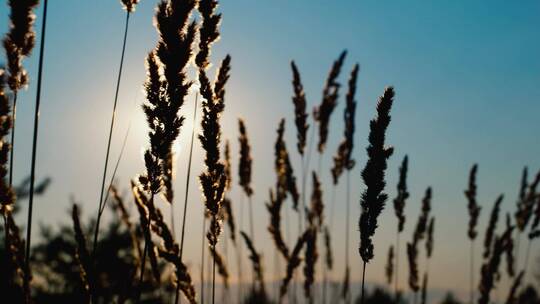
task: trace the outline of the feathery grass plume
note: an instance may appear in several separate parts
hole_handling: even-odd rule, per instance
[[[126,11],[130,13],[135,11],[135,8],[139,1],[140,0],[121,0],[123,7]]]
[[[427,302],[427,292],[428,278],[428,274],[426,273],[424,273],[422,286],[421,299],[421,304],[426,304]]]
[[[427,231],[426,250],[426,254],[428,259],[431,258],[433,252],[434,246],[434,236],[433,238],[434,233],[435,217],[432,217],[429,223]]]
[[[145,152],[146,175],[139,176],[139,181],[143,186],[144,190],[156,194],[163,189],[167,201],[172,204],[172,145],[177,138],[184,120],[183,116],[178,115],[188,93],[191,82],[187,81],[187,76],[185,70],[192,55],[192,45],[194,40],[196,29],[195,23],[188,24],[189,17],[196,4],[195,0],[182,1],[173,0],[160,2],[156,10],[155,21],[160,38],[154,51],[147,56],[147,68],[148,78],[145,84],[147,102],[143,106],[149,127],[150,148]]]
[[[377,107],[377,117],[370,122],[369,145],[366,150],[368,155],[368,160],[362,172],[362,177],[367,188],[362,194],[361,201],[362,213],[359,221],[360,239],[360,245],[359,252],[362,259],[365,263],[369,262],[374,256],[372,238],[377,227],[377,218],[383,209],[388,196],[384,192],[385,183],[384,176],[387,165],[387,159],[393,154],[393,147],[385,147],[385,133],[391,119],[390,112],[395,94],[393,87],[388,87],[380,98]]]
[[[483,257],[487,259],[490,255],[493,239],[496,229],[500,210],[500,206],[504,197],[501,193],[496,200],[491,213],[489,222],[488,226],[486,230],[484,241],[484,250]]]
[[[318,258],[317,245],[317,227],[312,225],[308,230],[309,232],[306,241],[305,258],[304,256],[305,263],[303,271],[305,276],[304,287],[304,293],[307,298],[312,299],[312,286],[314,282],[315,278],[315,266]]]
[[[428,227],[429,215],[431,208],[431,204],[432,192],[431,187],[428,187],[425,192],[424,198],[422,200],[422,206],[420,215],[413,234],[413,238],[411,242],[407,244],[407,253],[409,264],[409,286],[415,293],[419,291],[420,287],[419,284],[418,261],[417,262],[418,254],[418,246],[421,240],[423,240],[428,231]],[[432,250],[428,249],[430,256]],[[429,240],[426,244],[426,249],[428,246]]]
[[[362,172],[362,177],[366,188],[362,194],[360,203],[362,211],[359,221],[360,240],[359,253],[363,261],[362,289],[361,298],[361,303],[363,303],[364,295],[365,269],[367,264],[374,256],[374,247],[372,241],[377,225],[377,219],[384,207],[388,195],[383,192],[386,184],[384,177],[388,158],[393,154],[393,147],[385,147],[385,133],[391,119],[390,112],[392,106],[395,93],[393,87],[387,87],[382,95],[379,99],[377,106],[377,114],[376,118],[370,121],[369,145],[366,149],[368,156],[368,160]]]
[[[528,183],[528,168],[526,167],[525,166],[522,172],[522,176],[520,186],[518,199],[516,203],[516,211],[514,215],[516,221],[516,225],[519,231],[523,231],[525,227],[524,227],[522,219],[523,215],[523,211],[526,207],[526,195]]]
[[[408,279],[409,287],[416,293],[420,289],[418,281],[419,280],[418,267],[417,259],[418,253],[417,242],[413,241],[412,243],[407,243],[407,254],[409,265],[409,281]]]
[[[125,225],[128,232],[130,236],[133,248],[136,252],[136,259],[135,263],[137,266],[142,256],[140,242],[139,238],[136,233],[136,228],[132,222],[131,223],[130,215],[127,209],[123,198],[117,190],[116,186],[112,185],[111,184],[110,191],[112,193],[113,201],[115,202],[112,206],[114,211],[118,214],[119,220]]]
[[[32,50],[35,44],[35,33],[33,28],[35,20],[35,16],[33,10],[38,6],[39,0],[10,0],[8,2],[10,9],[10,17],[9,30],[3,40],[3,44],[7,60],[7,70],[9,74],[7,78],[7,83],[13,94],[13,103],[11,117],[12,130],[11,133],[11,148],[9,159],[9,184],[12,185],[13,177],[13,165],[14,154],[13,150],[15,137],[15,126],[18,91],[27,85],[28,81],[28,75],[22,64],[24,58],[30,56]]]
[[[289,260],[289,249],[285,243],[281,229],[281,209],[283,201],[282,195],[279,189],[277,190],[277,194],[274,194],[274,190],[270,189],[269,194],[269,203],[266,203],[266,207],[270,215],[270,223],[268,227],[268,230],[271,235],[277,249],[284,258],[285,260]]]
[[[477,171],[478,167],[475,163],[471,168],[469,175],[468,189],[464,190],[465,197],[467,198],[468,204],[469,222],[467,234],[470,241],[470,265],[469,269],[470,273],[470,301],[471,303],[475,301],[474,283],[474,241],[477,235],[476,228],[481,209],[476,200],[477,189],[476,180]]]
[[[264,282],[264,274],[262,262],[262,258],[261,254],[257,252],[252,241],[248,235],[243,231],[239,231],[242,236],[250,253],[249,257],[252,262],[253,271],[255,275],[255,280],[259,283],[259,288],[258,292],[265,295],[266,294]]]
[[[85,292],[86,303],[90,303],[90,296],[92,292],[95,292],[94,287],[91,265],[90,253],[87,248],[86,239],[81,227],[80,218],[79,220],[80,212],[78,206],[75,202],[72,208],[72,216],[74,231],[75,240],[77,245],[75,252],[75,259],[79,267],[79,276]]]
[[[356,106],[357,104],[355,98],[357,78],[359,69],[359,65],[356,63],[351,73],[348,85],[349,89],[346,98],[346,105],[344,113],[344,120],[345,124],[344,133],[344,138],[339,146],[336,154],[333,159],[334,163],[334,166],[331,170],[334,185],[337,185],[340,176],[345,169],[350,170],[354,167],[355,161],[351,159],[354,143],[355,119]]]
[[[251,196],[253,192],[251,186],[252,162],[252,158],[250,152],[250,146],[245,125],[243,118],[238,120],[239,126],[239,130],[240,134],[239,138],[240,148],[239,173],[239,184],[243,189],[247,196]]]
[[[297,148],[299,153],[303,156],[306,144],[306,138],[307,132],[309,128],[307,121],[308,114],[306,112],[306,98],[299,71],[294,61],[291,61],[291,66],[293,77],[292,83],[294,94],[292,100],[294,105],[295,113],[295,123],[297,131]]]
[[[287,292],[289,283],[292,280],[295,269],[301,264],[302,260],[300,256],[302,248],[307,241],[310,236],[310,230],[306,230],[298,239],[291,253],[287,262],[286,273],[285,277],[282,281],[280,288],[280,300]]]
[[[222,209],[220,209],[224,211],[225,219],[229,227],[231,240],[232,240],[235,245],[236,243],[236,229],[234,215],[232,209],[232,205],[231,200],[225,197],[223,200],[222,205]]]
[[[514,279],[513,283],[510,289],[507,299],[505,303],[508,304],[513,304],[517,303],[517,293],[520,286],[522,282],[525,272],[521,271]]]
[[[514,256],[514,242],[513,238],[510,238],[506,247],[507,248],[505,252],[506,262],[506,266],[507,274],[512,278],[515,274],[515,266],[516,262]]]
[[[393,201],[395,213],[398,220],[398,234],[403,231],[406,218],[405,219],[404,209],[406,202],[407,198],[409,198],[409,193],[407,189],[407,181],[408,161],[408,157],[406,154],[399,169],[399,181],[397,187],[397,197]]]
[[[35,21],[35,17],[33,10],[38,6],[39,0],[9,0],[8,4],[10,8],[10,17],[9,30],[3,40],[3,44],[5,49],[7,60],[7,70],[9,73],[7,81],[10,90],[15,94],[28,83],[28,76],[22,64],[23,58],[29,56],[35,44],[35,33],[33,27]]]
[[[277,138],[274,146],[275,160],[275,168],[277,179],[276,188],[276,194],[280,199],[285,200],[287,195],[287,192],[291,194],[294,209],[298,210],[299,195],[296,184],[296,178],[294,174],[293,168],[289,158],[289,154],[283,137],[285,129],[285,119],[281,119],[277,131]]]
[[[470,171],[468,189],[464,191],[466,197],[468,201],[468,208],[470,219],[469,218],[468,236],[471,241],[475,239],[477,235],[476,227],[478,220],[479,214],[480,216],[481,207],[477,204],[476,197],[477,188],[476,184],[477,164],[474,164]]]
[[[145,194],[141,191],[139,186],[133,181],[131,181],[131,188],[134,199],[134,201],[138,211],[140,220],[140,226],[142,230],[145,240],[144,248],[141,266],[141,278],[143,277],[146,265],[144,261],[147,253],[150,262],[152,274],[154,279],[159,283],[161,279],[160,273],[158,269],[157,257],[156,252],[156,247],[152,239],[150,228],[151,228],[151,216],[148,209],[148,199]]]
[[[201,124],[203,133],[198,136],[202,146],[206,153],[205,158],[206,171],[202,173],[199,177],[205,200],[205,206],[212,217],[210,228],[207,237],[211,246],[216,246],[221,229],[220,221],[218,216],[224,196],[227,183],[227,177],[225,173],[225,166],[220,159],[220,144],[221,130],[219,119],[224,108],[224,103],[225,85],[229,77],[230,65],[230,56],[227,56],[223,61],[217,73],[217,77],[213,88],[205,75],[200,71],[199,76],[199,80],[201,84],[200,92],[202,97],[204,98],[202,102],[203,116]]]
[[[227,179],[227,183],[226,190],[229,191],[232,187],[232,179],[233,181],[232,174],[232,168],[230,152],[230,145],[228,140],[225,141],[224,156],[223,162],[224,164],[224,172]]]
[[[347,52],[343,50],[338,59],[334,62],[327,78],[323,93],[321,104],[314,109],[314,118],[319,124],[319,135],[318,150],[321,155],[325,147],[328,135],[328,128],[331,115],[336,106],[339,95],[339,89],[341,85],[337,81],[346,56]]]
[[[319,232],[323,225],[324,217],[323,213],[324,209],[324,205],[322,200],[323,198],[323,194],[321,184],[317,175],[313,170],[312,175],[313,185],[312,190],[310,211],[309,209],[307,213],[310,225],[316,227]]]
[[[385,269],[385,271],[387,282],[390,285],[392,283],[392,279],[394,270],[393,259],[394,261],[394,247],[391,245],[389,248],[387,262]]]
[[[427,187],[424,197],[422,201],[422,206],[421,213],[414,231],[413,242],[417,243],[422,240],[423,240],[427,232],[428,227],[429,215],[431,210],[431,206],[432,192],[431,187]]]
[[[540,195],[538,195],[536,199],[536,206],[534,214],[534,218],[530,228],[529,239],[531,240],[535,238],[536,237],[540,236],[540,228],[539,230],[540,222]]]
[[[12,130],[11,131],[11,148],[9,159],[9,184],[12,185],[13,177],[14,153],[13,149],[15,142],[15,127],[18,91],[27,85],[28,81],[28,75],[22,64],[24,58],[30,56],[32,50],[35,44],[35,33],[33,27],[35,21],[35,17],[33,10],[38,6],[39,0],[11,0],[8,2],[10,9],[10,19],[9,30],[3,40],[3,44],[7,60],[7,68],[9,73],[7,81],[9,87],[13,94],[13,103],[11,117]]]
[[[225,197],[225,193],[228,182],[224,164],[220,159],[220,151],[221,127],[219,121],[221,114],[224,109],[225,85],[229,78],[230,64],[231,57],[227,55],[222,62],[213,86],[210,82],[206,74],[207,58],[199,57],[200,53],[196,59],[199,69],[200,94],[203,98],[202,104],[203,114],[201,125],[202,127],[202,133],[198,137],[205,152],[205,170],[199,177],[204,199],[205,209],[210,216],[210,225],[206,235],[210,249],[214,257],[213,261],[212,282],[212,303],[214,302],[215,290],[215,264],[220,262],[216,257],[216,245],[222,230],[221,224],[220,211],[222,203]],[[203,37],[203,32],[214,31],[218,29],[209,29],[204,27],[212,26],[212,17],[207,15],[213,13],[214,5],[209,12],[200,11],[204,19],[201,31],[201,39],[208,39]],[[206,10],[208,3],[202,4],[199,10]],[[221,265],[218,264],[218,271],[222,273]],[[208,48],[203,52],[209,52]]]
[[[12,118],[9,114],[10,110],[9,100],[5,90],[5,83],[6,81],[4,68],[0,68],[0,210],[5,220],[12,212],[14,207],[15,199],[14,192],[10,184],[6,181],[6,177],[8,174],[8,158],[11,148],[10,144],[7,142],[6,138],[12,127]],[[5,222],[4,229],[7,235],[8,231]],[[5,242],[10,240],[6,237]],[[7,245],[6,248],[10,248]]]
[[[500,278],[499,271],[499,267],[501,259],[503,253],[508,250],[512,235],[511,235],[514,228],[515,227],[511,226],[507,227],[503,234],[494,238],[494,242],[490,258],[486,260],[482,266],[481,271],[481,278],[479,286],[480,296],[478,300],[478,304],[488,304],[490,301],[490,293],[494,286],[496,281]]]
[[[218,249],[210,248],[210,252],[212,256],[213,260],[215,260],[216,265],[219,273],[223,280],[224,285],[228,290],[229,286],[228,280],[229,278],[229,273],[224,259],[221,254],[216,250]]]
[[[291,195],[294,210],[298,210],[298,204],[300,197],[297,186],[296,181],[296,176],[295,178],[293,167],[290,161],[289,154],[286,147],[285,142],[283,142],[282,157],[284,164],[285,173],[284,171],[285,179],[285,184],[287,192]]]
[[[333,268],[333,257],[331,245],[331,235],[328,226],[325,226],[323,231],[324,235],[325,249],[326,249],[325,260],[327,269],[332,270]]]

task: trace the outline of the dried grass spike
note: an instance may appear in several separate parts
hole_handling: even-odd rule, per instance
[[[499,216],[500,208],[503,198],[502,193],[496,200],[491,213],[489,223],[487,228],[484,240],[484,249],[483,258],[487,258],[490,256],[493,239],[496,229]]]
[[[140,0],[121,0],[123,7],[128,13],[131,13],[135,11],[135,8],[139,1]]]
[[[408,157],[406,154],[399,169],[399,181],[397,187],[397,196],[393,201],[395,213],[398,220],[398,233],[403,231],[406,218],[404,212],[406,201],[409,197],[409,193],[407,189],[407,181],[408,161]]]
[[[390,245],[388,253],[387,262],[385,269],[385,271],[387,282],[390,285],[392,282],[393,275],[394,269],[393,260],[394,262],[394,247]]]
[[[477,234],[476,227],[478,220],[479,214],[480,216],[481,207],[477,205],[476,196],[477,187],[476,184],[477,164],[474,164],[470,172],[468,189],[464,192],[466,197],[468,201],[468,209],[470,218],[469,220],[468,237],[472,240],[476,239]]]
[[[309,128],[307,121],[308,114],[306,112],[306,98],[299,71],[294,61],[291,61],[291,67],[293,75],[293,78],[292,82],[294,94],[292,100],[294,105],[295,119],[295,123],[297,131],[297,146],[298,152],[303,156],[306,144],[306,138],[307,132]]]
[[[374,256],[374,249],[372,241],[377,225],[377,219],[384,207],[388,195],[383,192],[386,183],[384,177],[387,166],[387,159],[393,154],[393,148],[385,146],[385,136],[386,130],[390,122],[390,111],[392,106],[395,93],[392,87],[388,87],[380,98],[377,107],[377,117],[370,122],[369,146],[367,148],[368,160],[362,172],[362,177],[367,189],[362,193],[361,202],[362,213],[359,220],[360,242],[359,253],[365,263],[369,262]]]

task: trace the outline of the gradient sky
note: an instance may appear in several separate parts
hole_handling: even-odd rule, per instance
[[[257,247],[264,252],[266,268],[272,269],[274,252],[266,230],[268,218],[264,204],[268,189],[273,183],[273,147],[277,123],[282,116],[287,119],[286,140],[290,151],[295,153],[296,137],[293,118],[290,60],[295,59],[301,72],[310,108],[320,102],[322,86],[331,63],[344,48],[349,51],[341,79],[345,83],[353,63],[360,62],[354,157],[358,163],[351,174],[353,211],[351,215],[353,279],[358,280],[361,273],[360,260],[356,253],[358,237],[356,223],[360,211],[358,201],[363,185],[359,174],[365,163],[369,119],[373,117],[377,98],[387,85],[393,85],[397,92],[387,142],[396,148],[389,164],[387,193],[394,198],[398,167],[405,153],[410,157],[409,184],[411,196],[406,207],[407,221],[403,240],[408,240],[420,208],[420,201],[426,186],[434,187],[433,212],[437,218],[434,258],[430,266],[430,285],[435,288],[465,290],[468,285],[468,257],[466,200],[463,194],[470,166],[478,161],[478,200],[484,206],[479,225],[482,237],[492,204],[498,194],[505,193],[503,211],[514,210],[521,169],[527,164],[533,173],[540,168],[540,143],[538,139],[540,104],[540,35],[540,1],[333,1],[222,1],[222,38],[215,46],[211,61],[218,63],[227,53],[232,55],[232,75],[227,90],[225,114],[222,119],[225,139],[231,139],[235,170],[237,166],[237,117],[245,117],[253,149]],[[125,16],[118,1],[53,1],[49,4],[37,175],[53,177],[53,183],[46,195],[35,200],[35,223],[47,224],[68,223],[67,209],[72,195],[83,204],[83,212],[88,215],[96,210]],[[155,45],[156,33],[152,25],[152,16],[156,1],[142,0],[131,20],[112,156],[116,160],[122,139],[130,121],[132,125],[125,154],[119,169],[119,181],[127,193],[128,180],[142,170],[142,151],[147,139],[145,121],[139,106],[143,102],[142,85],[145,78],[144,56]],[[28,175],[37,60],[37,52],[26,62],[31,80],[29,89],[21,94],[17,123],[15,178],[21,180]],[[388,246],[395,241],[396,220],[390,204],[381,217],[375,240],[376,257],[368,267],[368,281],[382,283]],[[197,184],[192,181],[187,254],[192,269],[198,269],[202,208]],[[331,121],[331,136],[322,163],[322,179],[327,184],[325,198],[330,201],[329,164],[342,135],[344,102],[342,97]],[[342,275],[344,200],[345,186],[338,186],[334,223],[334,254],[339,262],[334,275],[340,279]],[[179,141],[177,201],[183,201],[187,145],[192,123],[188,118]],[[0,6],[1,33],[7,29],[8,8],[4,0]],[[193,173],[201,173],[202,151],[196,146]],[[405,253],[401,252],[401,285],[405,287],[407,271]],[[192,95],[181,113],[191,117],[194,100]],[[235,185],[232,196],[237,211],[242,196]],[[290,223],[292,236],[296,235],[296,223]],[[293,160],[299,171],[299,159],[294,153]],[[480,260],[480,247],[478,243],[476,261]],[[42,19],[38,10],[38,25]]]

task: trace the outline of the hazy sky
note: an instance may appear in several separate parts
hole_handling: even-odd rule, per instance
[[[360,259],[357,255],[359,196],[364,187],[359,174],[365,163],[369,119],[373,117],[377,98],[387,85],[393,85],[397,92],[387,142],[396,148],[389,164],[387,192],[394,198],[398,167],[405,153],[410,157],[409,181],[411,196],[406,207],[407,219],[402,245],[408,239],[420,208],[420,201],[426,186],[433,186],[433,213],[437,218],[434,256],[430,266],[430,284],[435,288],[467,289],[468,283],[468,257],[466,200],[463,194],[470,166],[478,161],[478,198],[483,207],[479,227],[481,237],[477,242],[477,265],[479,269],[481,244],[488,214],[497,195],[505,192],[503,211],[513,210],[522,167],[529,164],[533,175],[540,167],[540,143],[538,139],[540,104],[540,35],[540,1],[255,1],[222,1],[222,38],[215,46],[211,61],[217,64],[227,53],[232,55],[232,74],[227,90],[223,138],[231,140],[235,173],[237,166],[237,117],[245,117],[253,150],[257,247],[264,251],[266,268],[272,270],[274,250],[266,229],[268,217],[264,204],[269,188],[276,181],[273,172],[273,147],[277,123],[282,116],[287,119],[287,143],[298,171],[300,166],[296,152],[296,134],[293,117],[290,60],[296,60],[302,75],[310,109],[320,102],[322,86],[331,63],[344,48],[349,51],[341,79],[344,85],[354,62],[360,63],[354,157],[358,164],[351,173],[351,215],[353,279],[358,280],[361,274]],[[125,13],[117,1],[70,1],[50,0],[47,33],[37,175],[53,177],[53,183],[46,195],[35,200],[35,223],[51,224],[66,223],[70,194],[82,203],[85,215],[94,214],[97,208],[100,182],[121,45]],[[144,57],[155,45],[156,33],[151,23],[156,1],[142,0],[131,20],[112,156],[115,161],[129,121],[133,123],[118,175],[122,188],[127,189],[130,179],[142,170],[141,152],[147,140],[145,121],[139,106],[144,99],[141,87],[145,78]],[[17,123],[15,178],[20,181],[28,174],[37,60],[37,50],[27,62],[31,80],[29,89],[21,94]],[[193,270],[198,270],[202,211],[196,176],[202,171],[202,153],[196,145],[189,209],[187,258]],[[388,246],[395,241],[396,220],[390,202],[380,220],[375,240],[376,256],[367,271],[368,280],[382,283]],[[342,97],[332,118],[330,140],[322,162],[322,175],[328,211],[331,192],[329,166],[342,135],[344,101]],[[180,136],[176,190],[177,212],[183,198],[187,150],[194,101],[192,95],[181,113],[189,116]],[[341,279],[343,266],[345,189],[343,182],[337,190],[334,236],[334,254],[338,262],[334,277]],[[7,0],[0,4],[1,33],[7,29]],[[406,256],[401,251],[401,285],[405,286],[407,277]],[[288,204],[290,235],[296,235],[295,215]],[[232,196],[237,212],[241,197],[235,177]],[[423,252],[420,257],[422,269],[425,263]],[[38,10],[38,25],[42,19]]]

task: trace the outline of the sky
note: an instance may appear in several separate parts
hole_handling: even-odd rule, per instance
[[[498,195],[504,192],[503,212],[512,211],[515,205],[521,171],[527,165],[532,176],[540,167],[540,142],[538,138],[540,103],[540,35],[540,2],[531,0],[515,2],[503,1],[252,1],[222,1],[219,10],[223,15],[220,41],[214,45],[211,60],[215,68],[226,54],[232,55],[232,69],[226,97],[226,109],[222,119],[224,140],[230,140],[235,172],[238,164],[237,118],[245,118],[253,152],[254,209],[256,244],[264,254],[269,276],[273,265],[274,249],[267,232],[268,216],[264,203],[275,180],[273,172],[273,148],[278,120],[286,118],[286,140],[296,171],[300,171],[300,159],[296,152],[296,135],[293,112],[290,61],[295,60],[301,73],[310,109],[320,102],[323,83],[333,61],[344,48],[349,51],[339,80],[345,85],[354,62],[361,64],[358,85],[354,158],[357,164],[351,172],[351,258],[354,282],[361,278],[361,262],[356,250],[359,236],[355,224],[360,213],[359,198],[364,186],[359,174],[365,163],[369,120],[374,116],[377,99],[388,85],[395,86],[396,96],[386,142],[396,149],[389,162],[386,193],[395,198],[399,164],[405,155],[409,156],[409,187],[411,194],[406,206],[407,221],[401,244],[409,240],[426,186],[433,187],[433,213],[436,217],[434,257],[430,263],[430,285],[435,289],[451,289],[463,295],[468,287],[469,244],[466,235],[468,219],[464,191],[471,165],[478,162],[478,201],[483,207],[479,223],[479,234],[483,236],[491,206]],[[36,199],[34,210],[35,225],[56,225],[69,222],[70,195],[83,205],[83,214],[90,216],[96,212],[122,39],[125,14],[118,1],[68,1],[50,0],[49,4],[37,168],[38,178],[50,176],[53,182],[46,194]],[[131,123],[125,154],[119,166],[118,183],[128,196],[129,180],[143,170],[142,153],[147,141],[145,121],[140,106],[145,99],[141,89],[145,78],[144,56],[155,46],[157,37],[152,18],[156,1],[142,0],[131,18],[112,151],[113,164],[118,156],[122,139]],[[26,62],[30,77],[30,87],[19,95],[14,179],[19,182],[29,174],[38,49]],[[201,197],[195,178],[202,170],[202,151],[196,141],[189,198],[187,262],[193,270],[198,269],[202,219]],[[396,218],[389,200],[381,217],[375,238],[375,258],[367,267],[368,282],[384,284],[384,268],[388,247],[395,243]],[[191,93],[181,114],[188,117],[180,135],[176,188],[175,222],[179,221],[185,183],[189,137],[193,126],[192,115],[195,96]],[[331,137],[320,162],[327,211],[331,209],[330,159],[342,137],[344,101],[341,97],[330,123]],[[343,272],[345,201],[345,178],[336,189],[333,235],[334,255],[338,261],[333,276],[340,281]],[[288,222],[283,222],[290,246],[296,233],[295,216],[287,202]],[[7,0],[0,4],[0,34],[6,32],[8,21]],[[238,212],[240,203],[246,204],[235,177],[231,197]],[[400,255],[400,286],[407,285],[406,255],[403,249]],[[476,245],[476,277],[480,272],[481,236]],[[38,9],[37,25],[41,26],[41,13]],[[320,157],[314,154],[312,168]],[[533,252],[538,252],[538,244],[533,244]],[[159,202],[164,211],[170,208]]]

